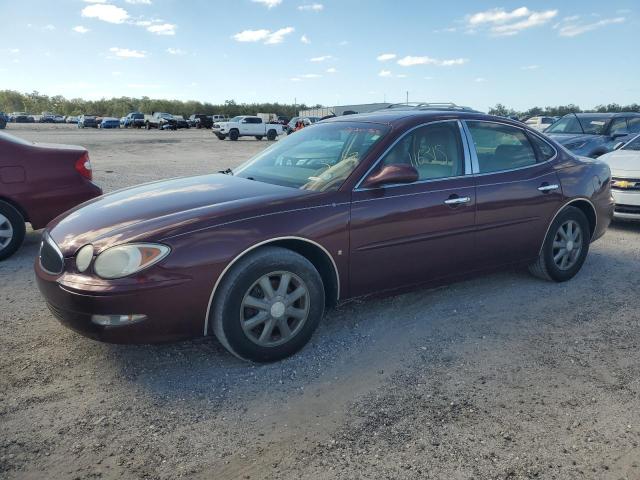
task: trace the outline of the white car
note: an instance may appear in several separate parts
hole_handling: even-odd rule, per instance
[[[619,219],[636,220],[640,220],[640,135],[637,135],[620,148],[599,157],[599,159],[604,161],[609,165],[612,175],[612,179],[611,188],[615,203],[614,217]]]
[[[227,138],[234,141],[243,136],[253,136],[259,141],[266,136],[268,140],[272,141],[276,139],[278,135],[283,134],[283,126],[279,124],[264,123],[262,118],[255,116],[237,116],[226,122],[218,122],[213,124],[212,131],[221,141]]]
[[[543,131],[555,122],[558,118],[547,116],[534,116],[525,121],[526,125],[538,131]]]

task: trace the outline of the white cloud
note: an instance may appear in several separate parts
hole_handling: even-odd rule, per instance
[[[83,26],[76,26],[72,28],[72,30],[78,33],[83,34],[88,33],[90,30],[87,28]]]
[[[109,23],[120,24],[125,22],[129,18],[128,11],[114,5],[106,4],[92,4],[82,9],[81,16],[89,18],[95,18]]]
[[[337,69],[333,67],[331,67],[327,69],[326,72],[331,74],[336,73],[337,73]]]
[[[331,55],[327,55],[323,56],[320,56],[311,58],[310,61],[313,62],[323,62],[327,60],[329,60],[333,58]]]
[[[378,76],[383,77],[391,77],[392,75],[391,71],[385,70],[381,70],[378,74]]]
[[[301,80],[300,78],[296,77],[292,77],[290,80],[293,82],[300,82]]]
[[[426,56],[405,56],[397,61],[398,65],[405,67],[420,65],[452,66],[465,64],[469,60],[462,58],[441,60],[433,58]]]
[[[309,38],[304,34],[303,34],[300,39],[301,42],[305,44],[310,44],[311,42]]]
[[[559,10],[533,11],[526,7],[520,7],[508,12],[502,8],[496,8],[472,14],[466,17],[467,29],[467,33],[475,33],[476,28],[487,28],[492,35],[499,36],[510,36],[515,35],[524,30],[545,24],[557,15]]]
[[[298,6],[298,10],[303,11],[308,11],[319,12],[323,10],[324,8],[324,4],[315,3],[313,4],[302,5]]]
[[[535,65],[529,65],[523,66],[522,65],[521,70],[535,70],[539,68],[541,66],[533,64]]]
[[[305,78],[309,79],[314,78],[320,78],[321,76],[322,75],[312,73],[308,73],[310,74],[299,75],[300,78]]]
[[[166,35],[171,36],[175,35],[176,25],[168,23],[164,23],[160,24],[154,24],[147,27],[147,31],[159,35]]]
[[[397,56],[396,54],[392,53],[383,53],[385,54],[380,54],[377,58],[377,60],[383,62],[395,59]]]
[[[282,3],[282,0],[251,0],[255,3],[259,3],[262,4],[268,8],[270,9],[279,5]]]
[[[108,50],[111,52],[117,57],[124,58],[145,58],[147,53],[143,51],[133,50],[125,48],[112,47]]]
[[[429,81],[434,79],[434,77],[429,76],[425,76],[427,77],[424,77],[424,81],[425,80]]]
[[[396,78],[407,78],[407,75],[405,74],[400,74],[396,75]]]
[[[562,22],[554,27],[554,28],[558,29],[558,35],[565,37],[572,37],[613,24],[617,24],[625,22],[625,17],[619,17],[603,19],[596,22],[586,23],[579,21],[579,19],[574,16],[566,19]]]
[[[9,49],[9,53],[13,55],[15,55],[20,53],[20,49],[18,48],[11,48],[13,49]]]
[[[486,79],[482,77],[476,77],[474,81],[478,83],[482,83],[486,82]]]
[[[251,30],[245,30],[235,34],[232,38],[239,42],[257,42],[264,41],[265,44],[277,44],[282,42],[285,36],[292,33],[295,29],[292,27],[286,27],[273,32],[267,29]]]
[[[55,30],[56,28],[55,26],[51,24],[48,24],[43,27],[44,30],[51,31]]]
[[[172,55],[185,55],[187,52],[179,48],[173,48],[171,47],[166,49],[166,52]]]
[[[151,5],[153,1],[149,0],[124,0],[129,4],[136,4]]]
[[[84,2],[89,3],[97,3],[101,4],[106,3],[107,0],[84,0]]]

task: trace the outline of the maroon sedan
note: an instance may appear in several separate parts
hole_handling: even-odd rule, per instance
[[[42,228],[52,219],[80,203],[94,198],[102,194],[101,189],[92,183],[91,165],[87,150],[81,147],[65,145],[34,144],[5,133],[0,133],[0,260],[9,257],[19,248],[23,241],[25,233],[25,222],[30,222],[34,230]]]
[[[596,160],[579,159],[547,138],[517,122],[476,113],[444,111],[395,111],[335,118],[306,128],[278,142],[238,168],[216,174],[158,182],[112,193],[72,211],[49,225],[35,268],[39,287],[54,314],[64,324],[90,338],[117,343],[159,342],[214,334],[228,350],[242,359],[272,361],[293,354],[309,340],[327,307],[350,297],[420,285],[442,283],[504,266],[527,265],[536,276],[555,281],[569,280],[582,268],[591,242],[605,233],[613,213],[609,167]]]

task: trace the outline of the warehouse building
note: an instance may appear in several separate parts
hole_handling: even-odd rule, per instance
[[[347,114],[362,113],[367,113],[383,109],[392,104],[390,103],[372,103],[368,104],[342,105],[339,106],[316,108],[299,111],[299,116],[302,117],[320,117],[319,118],[330,115],[334,115],[339,116]]]

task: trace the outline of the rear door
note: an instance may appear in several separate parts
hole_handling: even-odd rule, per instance
[[[383,166],[404,163],[414,166],[419,171],[419,180],[411,184],[388,185],[374,188],[356,187],[352,195],[350,239],[350,266],[351,292],[354,296],[416,284],[460,274],[473,268],[474,248],[473,242],[476,202],[475,188],[470,159],[460,123],[456,120],[425,124],[409,131],[387,151],[365,177],[376,174]]]
[[[560,182],[554,168],[554,160],[557,154],[554,148],[540,137],[521,128],[508,124],[489,121],[465,121],[464,125],[471,151],[472,165],[476,182],[477,205],[475,242],[478,255],[478,264],[482,269],[531,259],[537,256],[550,221],[563,200]]]

